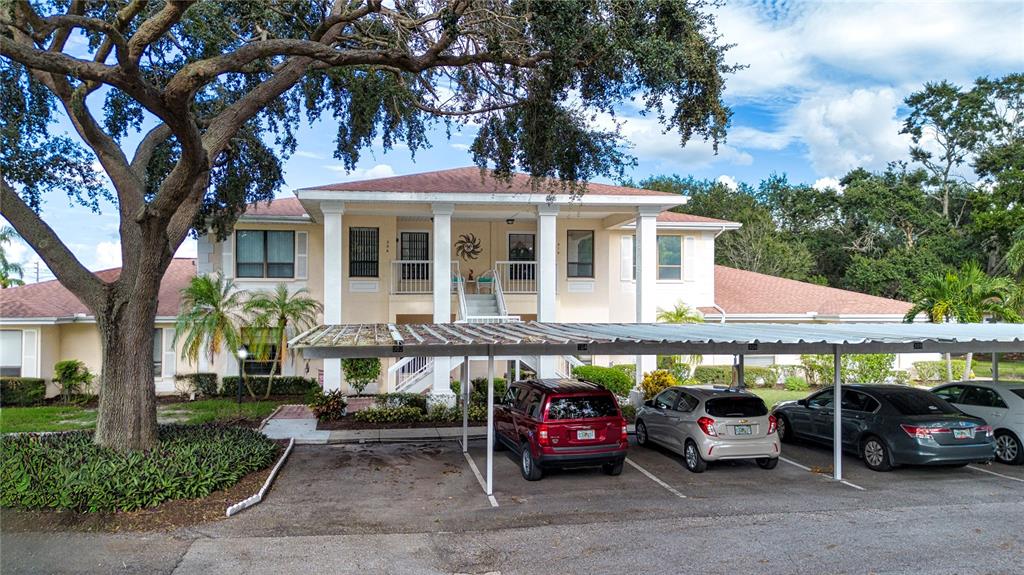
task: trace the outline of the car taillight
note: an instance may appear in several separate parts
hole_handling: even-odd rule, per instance
[[[767,434],[769,435],[776,432],[777,426],[777,418],[773,415],[768,415],[768,429]]]
[[[705,434],[709,436],[718,436],[717,432],[714,427],[715,422],[712,418],[708,417],[702,417],[697,420],[698,425]]]
[[[620,441],[626,441],[628,436],[628,422],[624,419],[622,419],[621,424],[621,430]]]
[[[937,433],[949,433],[951,429],[945,428],[934,428],[917,426],[902,424],[900,426],[910,437],[925,439],[932,439],[932,434]]]
[[[983,425],[976,427],[976,433],[980,433],[984,432],[986,437],[993,437],[993,430],[992,426],[988,425]]]
[[[549,443],[549,439],[548,428],[545,424],[540,424],[537,429],[538,444],[542,446],[547,446]]]

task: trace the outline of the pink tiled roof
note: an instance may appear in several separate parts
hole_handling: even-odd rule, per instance
[[[307,213],[297,198],[293,197],[275,199],[269,203],[263,202],[247,205],[245,216],[262,216],[266,217],[281,216],[305,216]]]
[[[703,223],[726,224],[735,224],[736,222],[712,218],[689,214],[670,211],[664,211],[659,214],[657,218],[657,222],[670,223]]]
[[[83,303],[56,280],[0,290],[0,318],[10,319],[19,318],[32,318],[71,317],[77,314],[92,315]],[[175,258],[171,263],[161,283],[158,298],[157,316],[176,316],[180,306],[180,292],[195,275],[195,259]],[[107,282],[115,280],[120,275],[120,267],[96,272],[97,277]]]
[[[311,189],[334,191],[398,192],[413,193],[509,193],[524,194],[537,193],[530,184],[530,176],[516,172],[508,183],[491,177],[488,172],[482,179],[480,169],[476,167],[458,168],[368,180],[333,184],[316,187]],[[635,188],[595,183],[587,183],[587,195],[612,196],[652,196],[679,197],[675,194]],[[542,184],[539,192],[546,193],[546,187]]]
[[[725,309],[727,315],[736,314],[805,314],[813,312],[822,315],[872,314],[903,315],[911,308],[911,304],[906,302],[737,269],[715,265],[715,303]],[[705,313],[714,314],[719,312],[713,308],[701,308]]]

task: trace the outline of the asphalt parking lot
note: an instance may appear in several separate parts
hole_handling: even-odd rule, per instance
[[[680,457],[660,449],[631,447],[628,464],[619,477],[608,477],[599,470],[552,471],[537,483],[521,478],[514,454],[496,451],[494,508],[457,443],[298,446],[264,503],[233,518],[167,534],[3,534],[3,572],[279,573],[301,571],[313,573],[598,573],[627,571],[639,573],[946,573],[1022,573],[1024,562],[1024,467],[989,465],[960,468],[901,468],[889,473],[870,472],[857,458],[845,457],[846,484],[830,480],[831,450],[807,445],[786,445],[778,468],[764,471],[751,462],[720,462],[701,475],[687,472]],[[469,458],[483,472],[487,456],[483,441],[471,443]]]

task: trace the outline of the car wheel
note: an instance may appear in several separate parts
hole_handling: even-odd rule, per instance
[[[687,440],[684,451],[684,456],[685,464],[688,470],[695,473],[701,473],[705,471],[707,467],[707,463],[701,455],[696,445],[692,440]]]
[[[756,459],[756,462],[760,468],[767,470],[773,469],[777,466],[778,462],[778,458],[772,457],[768,458],[760,458]]]
[[[1014,434],[1007,430],[1001,430],[996,433],[996,449],[995,451],[996,459],[1001,463],[1012,465],[1019,465],[1024,464],[1024,449],[1019,438]]]
[[[620,461],[616,463],[607,463],[602,465],[602,469],[605,474],[612,476],[617,476],[621,474],[623,469],[624,463],[623,461]]]
[[[776,419],[777,433],[781,442],[787,443],[791,443],[794,441],[791,428],[788,421],[785,416],[776,413]]]
[[[520,447],[520,465],[522,476],[529,481],[536,481],[541,479],[543,475],[542,469],[537,464],[532,455],[529,444],[525,442]]]
[[[892,466],[889,459],[888,451],[884,443],[878,437],[870,436],[863,441],[861,448],[861,455],[867,467],[872,470],[882,472],[891,470]]]
[[[637,444],[641,446],[646,446],[649,440],[645,423],[641,420],[637,420],[635,427],[635,432]]]

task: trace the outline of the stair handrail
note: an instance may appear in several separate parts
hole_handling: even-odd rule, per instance
[[[498,311],[500,316],[506,316],[508,315],[501,283],[500,276],[497,272],[497,268],[492,268],[490,272],[493,278],[493,291],[495,295]]]
[[[464,282],[460,275],[460,279],[454,283],[456,283],[456,289],[459,307],[459,320],[465,321],[468,316],[468,308],[465,291]]]

